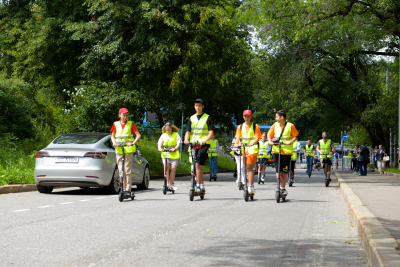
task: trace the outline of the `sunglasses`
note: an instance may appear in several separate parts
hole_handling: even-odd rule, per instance
[[[172,126],[172,124],[168,123],[166,124],[164,125],[166,126]]]

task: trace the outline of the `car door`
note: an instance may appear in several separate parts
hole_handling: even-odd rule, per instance
[[[134,184],[139,184],[142,182],[143,178],[143,173],[144,169],[143,162],[141,158],[138,154],[139,153],[135,152],[133,157],[132,176],[132,180]]]

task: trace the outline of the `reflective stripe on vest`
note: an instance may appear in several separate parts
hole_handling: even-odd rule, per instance
[[[313,156],[313,152],[314,148],[313,145],[308,146],[307,144],[305,147],[306,152],[306,156]]]
[[[267,139],[266,141],[260,140],[259,143],[259,151],[258,158],[267,158],[268,143]]]
[[[218,156],[218,152],[216,152],[217,150],[217,141],[216,138],[213,142],[211,139],[211,143],[210,146],[208,150],[209,151],[208,156],[209,157],[216,157]]]
[[[329,139],[328,138],[325,144],[322,138],[319,142],[320,147],[320,151],[323,153],[329,153],[331,150],[331,140]],[[331,159],[331,155],[330,154],[326,155],[322,155],[321,153],[320,157],[322,158],[326,158],[327,155],[329,159],[330,157]]]
[[[253,123],[252,123],[249,128],[249,129],[248,133],[245,129],[245,124],[241,125],[241,137],[240,139],[243,144],[248,144],[255,140],[255,133],[253,130]],[[246,147],[246,151],[250,154],[248,155],[258,154],[259,151],[258,146],[256,143],[255,145],[248,147]],[[243,152],[243,147],[242,149],[242,154]]]
[[[207,138],[207,137],[209,133],[208,129],[207,120],[209,116],[205,113],[204,112],[202,116],[199,121],[196,114],[190,117],[191,124],[190,141],[191,142],[199,142]],[[211,140],[210,140],[206,142],[208,143],[206,144],[211,144]]]
[[[292,145],[293,145],[293,151],[297,149],[298,143],[297,139]],[[297,153],[298,154],[297,152],[293,152],[291,159],[296,160],[297,160],[297,155],[298,157]]]
[[[163,133],[162,137],[163,139],[163,145],[162,147],[166,149],[173,148],[175,148],[177,144],[177,138],[178,134],[177,132],[173,132],[170,137],[167,133]],[[178,149],[177,151],[173,152],[162,152],[161,155],[164,160],[166,158],[171,159],[179,159],[180,157],[180,153]]]
[[[116,121],[118,122],[114,122],[114,123],[116,130],[115,138],[118,145],[126,145],[126,144],[134,141],[134,137],[131,132],[132,126],[132,121],[127,121],[123,129],[120,121]],[[132,153],[136,152],[136,145],[129,147],[124,147],[124,153]],[[122,154],[122,148],[120,147],[116,147],[116,154]]]
[[[293,138],[291,134],[291,129],[292,123],[290,123],[288,122],[284,128],[285,128],[281,138],[280,141],[286,142],[292,140]],[[293,145],[283,145],[281,146],[281,150],[284,154],[288,155],[292,155],[293,153]],[[274,129],[275,133],[274,137],[279,138],[282,130],[278,122],[277,121],[274,125]],[[279,153],[279,146],[274,145],[272,149],[273,152],[278,153]]]

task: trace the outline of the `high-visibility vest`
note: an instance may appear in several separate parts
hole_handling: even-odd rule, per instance
[[[305,148],[306,156],[313,156],[313,152],[314,148],[313,145],[307,146],[309,145],[305,145]]]
[[[191,148],[188,153],[189,153],[189,162],[192,164],[193,163],[192,156]]]
[[[255,133],[253,129],[253,123],[252,123],[249,128],[249,129],[248,133],[245,129],[245,125],[244,123],[241,127],[241,139],[240,139],[243,144],[248,144],[255,140]],[[258,154],[259,151],[258,146],[256,143],[255,145],[248,147],[246,147],[246,151],[250,154],[248,155]],[[244,153],[243,149],[242,147],[242,153]]]
[[[177,138],[178,134],[177,132],[173,132],[170,137],[167,133],[163,133],[162,135],[163,141],[163,148],[167,149],[174,148],[176,147],[177,143]],[[174,152],[161,152],[161,155],[164,160],[166,158],[171,159],[178,159],[181,157],[180,154],[179,150],[178,150]]]
[[[208,156],[209,157],[216,157],[218,156],[217,147],[217,140],[216,138],[213,142],[211,139],[211,143],[210,146],[208,150],[209,151]]]
[[[298,153],[297,152],[293,152],[292,157],[291,155],[291,159],[296,160],[297,160],[297,155]],[[297,139],[294,143],[293,141],[293,150],[297,149],[298,142]]]
[[[351,159],[353,156],[351,152],[349,152],[348,157]]]
[[[320,147],[320,151],[323,153],[329,153],[331,150],[331,140],[329,139],[328,138],[325,144],[322,138],[319,142]],[[331,159],[331,155],[330,154],[326,155],[322,155],[321,153],[320,157],[322,158],[326,158],[327,155],[329,159],[330,157]]]
[[[290,123],[288,122],[284,128],[284,131],[280,140],[280,141],[284,143],[288,141],[292,140],[291,129],[292,123]],[[281,152],[282,152],[287,155],[292,155],[293,153],[293,145],[282,145],[281,148]],[[282,130],[279,123],[277,122],[276,121],[274,128],[275,133],[274,137],[277,138],[279,138]],[[279,153],[279,146],[275,145],[274,145],[272,149],[273,152],[278,153]]]
[[[131,134],[132,125],[132,121],[127,121],[123,129],[120,121],[119,121],[114,122],[114,123],[116,130],[115,138],[118,145],[125,145],[130,142],[133,142],[135,139],[132,133]],[[130,146],[124,147],[124,153],[132,153],[136,152],[136,145],[132,145],[134,146]],[[116,147],[116,153],[118,154],[122,154],[122,147]]]
[[[259,143],[259,151],[258,158],[267,158],[268,143],[267,139],[266,141],[260,140]]]
[[[191,142],[199,142],[206,139],[209,133],[208,129],[207,120],[209,116],[205,113],[203,113],[202,117],[198,120],[196,114],[190,117],[191,124],[190,141]],[[206,144],[211,144],[211,140],[210,140],[206,142],[208,143]]]

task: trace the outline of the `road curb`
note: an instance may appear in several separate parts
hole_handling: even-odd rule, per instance
[[[36,184],[19,184],[17,185],[10,185],[0,186],[0,195],[2,194],[19,193],[24,192],[37,191]],[[191,173],[179,173],[175,175],[177,177],[191,176]],[[164,178],[164,176],[162,175],[154,175],[149,178],[154,179]],[[235,170],[222,170],[217,172],[221,173],[233,172]],[[204,174],[209,174],[209,172],[204,172]]]
[[[390,233],[368,209],[361,201],[360,199],[347,184],[339,173],[335,172],[335,175],[338,180],[340,188],[349,207],[350,215],[351,219],[356,225],[361,243],[365,253],[367,255],[368,261],[371,266],[400,266],[400,256],[397,251],[399,247],[396,241]]]
[[[0,186],[0,194],[4,194],[17,193],[24,192],[37,191],[37,189],[35,184],[28,184],[22,185],[24,184],[20,184],[18,185],[12,185]]]
[[[396,173],[386,172],[383,173],[388,176],[393,176],[399,178],[400,178],[400,174]]]

